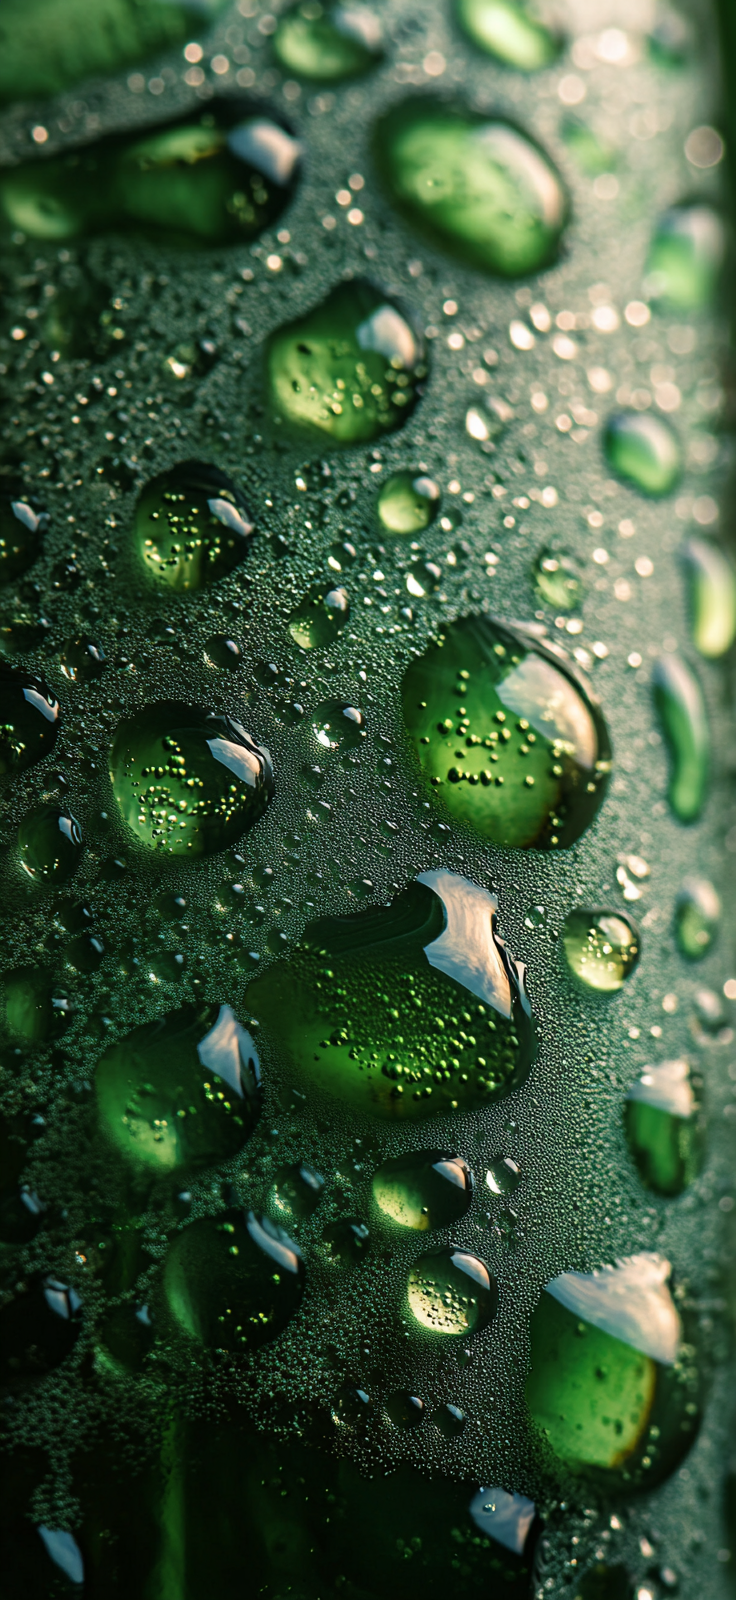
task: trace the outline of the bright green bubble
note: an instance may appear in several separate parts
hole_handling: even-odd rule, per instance
[[[45,805],[30,813],[22,822],[18,831],[21,866],[35,883],[59,884],[69,878],[79,863],[83,850],[82,830],[75,817],[68,811],[53,805]]]
[[[425,1331],[440,1337],[467,1337],[479,1331],[493,1318],[497,1304],[497,1292],[495,1282],[484,1262],[469,1252],[451,1246],[428,1253],[415,1262],[409,1274],[407,1293],[408,1308],[416,1324]]]
[[[244,559],[253,530],[243,498],[226,474],[206,464],[192,461],[182,463],[149,481],[139,496],[134,517],[134,540],[137,558],[158,587],[178,591],[195,590],[209,585],[225,575]]]
[[[602,993],[617,992],[634,970],[640,955],[641,941],[638,929],[626,913],[605,908],[575,908],[566,918],[563,931],[563,942],[566,959],[571,970],[586,987]]]
[[[560,53],[562,39],[542,21],[539,8],[528,0],[456,0],[455,11],[460,26],[474,44],[505,65],[526,72],[534,72],[551,64]]]
[[[205,1346],[241,1353],[273,1341],[288,1324],[301,1302],[305,1280],[304,1266],[298,1246],[275,1224],[250,1212],[231,1210],[193,1222],[176,1239],[167,1256],[163,1276],[163,1289],[168,1313],[179,1330]]]
[[[453,817],[498,844],[519,848],[563,848],[571,845],[591,823],[603,800],[612,759],[606,725],[590,690],[566,663],[530,636],[489,618],[470,616],[449,624],[435,644],[406,670],[402,688],[403,717],[411,743],[435,800]]]
[[[628,1143],[641,1180],[647,1188],[662,1196],[671,1197],[679,1194],[696,1178],[702,1162],[703,1146],[702,1122],[687,1060],[671,1060],[648,1066],[628,1091],[624,1112],[624,1122]]]
[[[722,906],[720,898],[712,883],[705,878],[693,876],[686,879],[677,897],[675,912],[675,929],[678,946],[682,954],[691,960],[700,960],[708,953],[716,937],[722,913]]]
[[[281,16],[273,41],[275,54],[281,66],[296,77],[318,82],[337,83],[363,75],[379,63],[383,56],[382,29],[378,15],[362,4],[321,3],[317,0],[302,0]]]
[[[653,238],[647,264],[647,289],[651,299],[662,304],[663,308],[686,312],[699,310],[711,304],[715,296],[726,253],[726,238],[723,220],[713,208],[703,202],[674,206],[661,219]]]
[[[574,610],[581,605],[585,593],[580,564],[576,557],[568,552],[550,548],[540,550],[533,564],[532,575],[535,586],[540,598],[557,610]]]
[[[672,811],[681,822],[692,823],[700,816],[707,795],[710,757],[710,735],[707,709],[700,683],[687,663],[678,655],[668,654],[659,657],[653,669],[652,682],[654,699],[670,754],[670,776],[668,796]]]
[[[373,1198],[382,1215],[395,1225],[416,1231],[426,1231],[451,1225],[465,1215],[472,1201],[473,1185],[472,1176],[463,1158],[439,1152],[425,1152],[392,1158],[383,1163],[374,1175],[372,1182]]]
[[[604,436],[604,448],[609,464],[619,477],[648,495],[656,498],[668,494],[675,486],[680,476],[682,464],[679,442],[673,429],[665,420],[650,413],[629,412],[617,414],[608,421]]]
[[[396,536],[422,532],[435,520],[440,506],[440,490],[436,483],[425,475],[402,471],[391,476],[383,485],[378,496],[376,506],[379,521],[385,531]]]
[[[730,554],[710,540],[699,538],[692,538],[687,541],[682,553],[689,581],[691,612],[691,635],[694,646],[706,659],[716,659],[728,652],[736,637],[736,568]]]

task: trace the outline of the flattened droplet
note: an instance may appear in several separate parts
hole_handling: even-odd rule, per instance
[[[563,930],[563,942],[566,959],[571,970],[586,987],[602,993],[617,992],[633,971],[639,959],[641,944],[639,932],[632,920],[626,913],[608,908],[576,908],[567,915]]]
[[[526,72],[534,72],[551,64],[559,54],[562,40],[542,19],[539,7],[527,0],[455,0],[455,13],[462,29],[479,48],[507,66]]]
[[[674,654],[659,656],[653,670],[652,681],[654,699],[669,749],[671,766],[668,796],[672,811],[681,822],[688,823],[696,821],[702,811],[707,792],[709,772],[710,739],[707,709],[700,684],[692,670],[682,658]]]
[[[609,463],[618,476],[646,494],[656,498],[666,495],[675,487],[681,473],[681,452],[677,437],[670,425],[661,418],[650,413],[626,412],[613,416],[608,422],[604,437],[604,449]]]
[[[302,0],[281,15],[273,40],[276,57],[283,68],[298,78],[325,83],[338,83],[363,75],[380,62],[383,56],[382,27],[379,17],[365,5],[333,3],[328,0]]]
[[[298,1247],[291,1238],[267,1218],[258,1218],[253,1212],[229,1211],[197,1220],[179,1234],[166,1257],[162,1284],[168,1313],[180,1331],[205,1346],[239,1352],[257,1348],[274,1340],[295,1314],[303,1296],[305,1280],[304,1264]]]
[[[736,568],[730,555],[712,541],[693,537],[684,545],[683,558],[689,579],[691,611],[691,637],[695,647],[705,659],[716,659],[728,652],[736,637]]]

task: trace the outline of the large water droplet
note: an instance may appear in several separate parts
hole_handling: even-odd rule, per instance
[[[667,654],[659,657],[653,669],[652,682],[655,703],[670,751],[671,767],[668,797],[672,810],[680,821],[687,823],[697,820],[706,798],[709,768],[710,738],[707,709],[700,684],[688,664],[679,655]]]
[[[46,804],[25,817],[18,830],[21,866],[34,882],[63,883],[74,871],[82,855],[83,841],[80,825],[70,811]]]
[[[459,1220],[468,1210],[472,1200],[472,1176],[462,1157],[435,1152],[424,1152],[388,1159],[375,1173],[372,1182],[373,1198],[382,1214],[400,1227],[423,1231],[447,1226]]]
[[[377,499],[377,511],[379,520],[386,532],[397,536],[422,532],[434,521],[440,506],[440,491],[438,485],[427,476],[406,471],[402,471],[392,475],[383,485]]]
[[[581,605],[584,593],[580,561],[568,552],[545,547],[538,554],[532,567],[532,577],[540,598],[557,610],[573,610]]]
[[[487,1266],[476,1256],[451,1245],[435,1252],[427,1253],[414,1263],[409,1275],[407,1294],[408,1307],[418,1325],[438,1336],[466,1337],[480,1331],[493,1317],[497,1304],[497,1292],[495,1282]]]
[[[686,879],[677,897],[675,912],[675,925],[677,941],[681,953],[691,960],[701,960],[710,950],[716,935],[722,912],[721,900],[712,883],[705,878],[693,876]]]
[[[448,872],[430,872],[412,884],[387,907],[318,920],[307,926],[303,944],[287,962],[278,963],[252,982],[247,992],[249,1007],[277,1041],[302,1084],[306,1082],[357,1109],[380,1117],[420,1118],[483,1106],[522,1082],[534,1053],[533,1028],[520,973],[492,931],[497,902],[484,890]]]
[[[566,958],[571,970],[586,987],[605,993],[617,992],[633,971],[639,959],[641,940],[636,926],[626,913],[604,908],[576,908],[567,915],[563,930],[563,941]]]
[[[62,715],[58,702],[43,680],[29,675],[21,669],[0,663],[0,777],[10,777],[44,758],[54,747]]]
[[[427,370],[424,342],[401,308],[369,283],[355,279],[334,289],[324,301],[295,321],[276,330],[268,344],[266,363],[271,402],[278,416],[296,428],[331,437],[334,442],[349,445],[370,441],[403,425],[419,397]]]
[[[703,1141],[701,1120],[687,1061],[678,1058],[648,1066],[627,1093],[624,1117],[627,1140],[641,1179],[646,1187],[663,1196],[673,1196],[682,1192],[696,1177],[701,1165]]]
[[[561,38],[541,20],[540,8],[529,0],[456,0],[455,13],[462,29],[475,44],[505,65],[526,72],[536,71],[549,65],[558,56],[561,46]]]
[[[736,638],[736,568],[729,554],[709,539],[691,538],[683,548],[683,557],[688,575],[690,588],[692,640],[699,653],[708,659],[716,659],[727,652]]]
[[[612,759],[606,725],[591,690],[560,654],[520,631],[485,617],[466,617],[448,625],[436,643],[406,670],[402,688],[403,717],[421,767],[433,793],[454,818],[499,844],[520,848],[568,847],[594,819],[604,796]]]
[[[604,437],[604,449],[610,465],[620,478],[652,497],[660,497],[667,494],[674,488],[681,471],[681,454],[678,439],[670,425],[662,418],[650,413],[625,412],[613,416],[608,422]]]
[[[661,302],[664,307],[685,312],[699,309],[711,303],[714,298],[726,250],[725,228],[721,217],[707,204],[698,202],[672,207],[660,220],[652,242],[647,267],[647,288],[652,299]]]
[[[99,1122],[104,1135],[131,1168],[153,1175],[192,1169],[233,1156],[249,1138],[260,1112],[260,1074],[258,1053],[251,1037],[228,1006],[210,1006],[197,1011],[188,1006],[134,1030],[104,1053],[96,1069],[94,1083]]]
[[[48,514],[40,508],[35,500],[29,500],[19,490],[17,494],[0,494],[0,584],[6,584],[27,570],[39,554],[49,522]]]
[[[202,1344],[235,1352],[258,1348],[276,1338],[293,1316],[303,1297],[305,1277],[300,1248],[275,1224],[250,1212],[231,1210],[217,1216],[198,1219],[178,1236],[168,1253],[164,1269],[163,1286],[168,1311],[180,1330]]]
[[[304,650],[316,648],[323,649],[329,646],[341,633],[350,617],[350,602],[347,590],[342,586],[335,586],[326,590],[323,586],[313,586],[291,614],[289,621],[289,632],[296,643]]]
[[[112,748],[110,769],[114,793],[123,819],[147,846],[166,853],[199,855],[224,848],[256,823],[274,795],[273,771],[268,750],[256,744],[243,727],[228,716],[219,716],[176,702],[158,702],[119,722]]]
[[[210,585],[229,572],[244,558],[253,529],[243,497],[227,475],[204,463],[187,460],[152,479],[141,492],[136,508],[134,522],[134,541],[138,560],[159,587],[175,590],[194,590]]]
[[[406,101],[392,108],[377,124],[375,142],[376,158],[392,199],[414,224],[429,232],[441,247],[451,250],[469,264],[509,278],[537,271],[555,258],[567,215],[567,201],[560,176],[545,153],[514,125],[469,110],[424,97]]]
[[[282,15],[273,39],[276,57],[283,68],[298,78],[325,83],[335,83],[363,75],[379,62],[383,55],[381,22],[375,13],[362,4],[341,4],[339,0],[302,0]]]

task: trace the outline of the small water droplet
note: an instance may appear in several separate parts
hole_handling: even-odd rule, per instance
[[[486,1173],[486,1183],[491,1192],[497,1195],[505,1195],[513,1193],[521,1182],[521,1173],[518,1165],[514,1159],[508,1156],[498,1158],[491,1162]]]
[[[0,584],[7,584],[28,569],[40,553],[49,524],[49,517],[34,498],[26,496],[19,487],[16,493],[1,493],[0,498]]]
[[[325,649],[336,639],[345,626],[350,617],[350,599],[347,591],[342,585],[326,589],[322,586],[314,586],[292,612],[289,622],[289,633],[302,650]]]
[[[258,1348],[276,1338],[297,1311],[304,1292],[305,1274],[299,1247],[269,1219],[233,1209],[212,1217],[199,1218],[177,1236],[166,1258],[163,1276],[163,1289],[169,1315],[177,1327],[188,1336],[207,1346],[238,1352]]]
[[[674,206],[661,217],[653,238],[647,264],[646,288],[651,299],[672,310],[686,312],[700,309],[713,302],[726,252],[726,240],[723,220],[711,206],[701,202]]]
[[[389,1159],[375,1172],[372,1183],[373,1198],[382,1215],[400,1227],[424,1231],[446,1226],[459,1220],[468,1210],[472,1200],[473,1183],[470,1171],[461,1157],[435,1152],[423,1152]]]
[[[705,878],[693,876],[686,879],[677,897],[675,912],[675,925],[677,941],[681,953],[691,960],[700,960],[708,953],[714,941],[721,918],[722,908],[720,897],[711,882]]]
[[[83,844],[81,827],[71,812],[47,805],[38,808],[24,819],[18,830],[21,865],[29,877],[36,883],[61,883],[71,876],[81,859]]]
[[[0,777],[10,777],[43,759],[54,747],[61,720],[61,712],[58,702],[43,680],[29,675],[21,669],[0,662]]]
[[[668,654],[659,657],[653,669],[652,684],[654,700],[669,748],[671,766],[668,797],[672,811],[681,822],[692,823],[700,816],[706,797],[709,773],[710,736],[707,709],[700,683],[687,663],[678,655]]]
[[[436,518],[440,504],[440,491],[438,485],[426,475],[403,471],[391,476],[383,485],[377,498],[377,511],[380,522],[387,532],[397,536],[423,532]]]
[[[557,610],[571,610],[579,608],[584,596],[581,564],[575,556],[566,551],[549,548],[543,548],[535,559],[532,570],[532,578],[540,598]]]
[[[451,1245],[438,1251],[425,1254],[415,1262],[409,1274],[407,1293],[408,1307],[417,1324],[434,1335],[464,1337],[477,1332],[491,1320],[495,1312],[498,1298],[495,1282],[484,1262],[470,1253]]]
[[[609,463],[618,476],[646,494],[656,498],[666,495],[673,489],[679,478],[682,464],[679,442],[671,426],[662,418],[651,413],[623,412],[612,417],[607,424],[604,437],[604,448]]]
[[[661,1062],[647,1067],[628,1091],[624,1112],[624,1122],[628,1143],[641,1180],[647,1188],[660,1195],[670,1197],[681,1193],[696,1177],[701,1165],[703,1149],[703,1128],[688,1062],[681,1059]]]
[[[563,943],[566,959],[571,970],[585,986],[603,993],[617,992],[633,971],[639,959],[641,944],[639,932],[630,917],[625,913],[604,908],[576,908],[568,914],[563,927]]]
[[[736,637],[736,568],[729,554],[712,541],[692,537],[685,545],[682,554],[689,580],[691,611],[691,635],[694,646],[705,659],[716,659],[728,652]]]

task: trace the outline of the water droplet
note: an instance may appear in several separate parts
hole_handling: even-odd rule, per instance
[[[526,72],[534,72],[551,64],[560,52],[561,40],[541,19],[539,8],[528,0],[456,0],[455,13],[462,29],[475,44],[505,65]]]
[[[242,103],[221,100],[187,118],[131,133],[109,135],[79,150],[22,163],[4,172],[0,181],[0,211],[7,229],[20,230],[32,238],[59,242],[113,230],[137,232],[189,246],[216,245],[251,239],[279,217],[294,190],[303,147],[280,124],[263,114],[242,118]],[[81,163],[85,181],[80,182]]]
[[[455,1438],[464,1431],[467,1421],[467,1417],[462,1409],[452,1404],[446,1404],[438,1408],[432,1415],[432,1421],[445,1438]]]
[[[3,493],[0,497],[0,584],[7,584],[26,571],[39,555],[49,523],[48,514],[42,510],[34,499],[28,499],[20,490],[15,494]]]
[[[289,622],[289,632],[296,643],[304,650],[315,648],[323,649],[333,643],[345,626],[350,616],[350,602],[347,590],[340,585],[325,590],[323,586],[314,586],[292,612]]]
[[[513,1193],[521,1181],[520,1167],[512,1157],[499,1157],[490,1163],[486,1176],[486,1183],[491,1192],[497,1195],[505,1195]]]
[[[380,522],[386,531],[397,536],[422,532],[435,520],[440,506],[440,491],[438,485],[427,476],[414,474],[408,470],[393,474],[383,485],[377,498],[377,511]]]
[[[205,647],[205,658],[213,665],[225,671],[236,672],[242,663],[242,653],[236,642],[223,635],[212,635],[207,641]]]
[[[147,846],[174,855],[197,855],[221,849],[236,840],[258,820],[274,795],[273,771],[268,750],[256,744],[243,727],[228,716],[219,716],[176,702],[160,702],[144,708],[119,723],[111,751],[111,775],[114,793],[123,819]]]
[[[563,941],[565,953],[570,969],[585,986],[603,993],[617,992],[633,971],[639,959],[641,943],[640,935],[634,923],[626,913],[604,908],[576,908],[567,915],[563,930]]]
[[[604,449],[610,465],[620,478],[652,497],[666,496],[674,487],[681,473],[681,452],[677,437],[670,425],[662,418],[650,413],[625,412],[612,416],[607,425],[604,437]]]
[[[413,1430],[421,1424],[425,1415],[425,1407],[422,1399],[403,1390],[398,1390],[387,1395],[384,1404],[385,1411],[393,1426],[403,1431]]]
[[[675,912],[675,925],[677,941],[681,953],[692,961],[702,959],[710,950],[716,935],[722,912],[721,900],[712,883],[705,878],[693,876],[686,879],[677,897]]]
[[[641,1180],[647,1188],[662,1196],[673,1196],[681,1193],[696,1177],[702,1161],[702,1124],[687,1061],[679,1059],[661,1062],[647,1067],[629,1090],[626,1099],[624,1118],[627,1140]]]
[[[476,1256],[451,1245],[438,1251],[425,1254],[415,1262],[409,1274],[407,1296],[409,1309],[418,1325],[439,1336],[464,1337],[480,1331],[493,1317],[497,1304],[496,1284],[487,1266]]]
[[[340,1220],[324,1232],[321,1243],[323,1254],[333,1265],[345,1268],[354,1266],[366,1258],[370,1244],[370,1235],[368,1227],[357,1218]]]
[[[276,330],[269,341],[266,360],[271,402],[278,416],[293,427],[328,436],[336,443],[350,445],[370,441],[405,424],[422,392],[422,382],[427,373],[424,342],[399,305],[364,280],[354,280],[336,287],[326,299],[300,318]]]
[[[79,1335],[81,1319],[81,1300],[74,1289],[53,1275],[22,1283],[15,1297],[0,1310],[0,1367],[4,1382],[14,1384],[20,1379],[38,1379],[61,1364],[72,1351]]]
[[[353,750],[359,748],[366,735],[365,718],[363,712],[357,707],[339,699],[329,699],[320,703],[310,715],[309,719],[316,748],[321,758],[330,753]]]
[[[129,1303],[115,1307],[104,1320],[100,1330],[100,1338],[103,1346],[102,1361],[103,1367],[111,1356],[113,1366],[124,1371],[137,1372],[143,1367],[154,1340],[154,1326],[150,1308],[145,1304]]]
[[[690,1344],[684,1344],[682,1326],[668,1282],[671,1264],[661,1256],[642,1253],[590,1274],[565,1272],[546,1285],[531,1322],[531,1370],[525,1394],[532,1418],[552,1450],[567,1468],[577,1472],[593,1471],[602,1484],[623,1478],[628,1487],[651,1487],[674,1468],[691,1443],[697,1427],[698,1378]]]
[[[304,1266],[298,1246],[271,1220],[233,1209],[212,1217],[198,1219],[183,1230],[171,1246],[164,1266],[163,1287],[168,1311],[180,1330],[204,1345],[236,1352],[257,1348],[275,1339],[296,1312],[303,1296],[305,1279]]]
[[[11,970],[3,975],[5,1024],[10,1039],[21,1048],[34,1049],[64,1031],[73,1014],[70,999],[54,981],[51,973],[46,969],[27,966]]]
[[[59,658],[62,674],[71,682],[87,682],[94,681],[102,675],[108,663],[104,649],[84,635],[68,641],[59,654]]]
[[[456,819],[499,844],[519,848],[564,848],[575,842],[595,817],[604,796],[611,764],[611,752],[606,725],[592,692],[560,652],[505,624],[485,617],[465,617],[447,626],[438,640],[406,672],[402,688],[403,718],[432,794]]]
[[[615,147],[601,137],[599,132],[580,116],[570,113],[563,118],[561,130],[563,141],[583,173],[594,178],[606,174],[612,174],[618,162],[618,156]]]
[[[376,157],[392,199],[416,226],[428,231],[439,245],[458,254],[466,263],[503,276],[514,277],[539,270],[555,258],[567,215],[567,203],[562,181],[547,155],[527,136],[509,123],[425,97],[406,101],[394,107],[378,122],[375,141]]]
[[[708,783],[710,739],[707,710],[701,687],[692,670],[682,658],[673,654],[659,656],[653,670],[652,681],[654,699],[670,752],[671,767],[668,797],[671,808],[677,818],[684,823],[694,822],[700,814],[706,797]]]
[[[696,649],[707,659],[717,659],[729,650],[736,637],[736,569],[730,555],[712,541],[692,538],[684,545],[683,558],[689,579],[690,591],[692,640]]]
[[[462,1157],[435,1152],[424,1152],[392,1158],[384,1162],[374,1175],[372,1183],[373,1198],[382,1214],[400,1227],[426,1231],[447,1226],[459,1220],[468,1210],[472,1201],[473,1183],[472,1176]]]
[[[61,719],[60,705],[43,680],[29,675],[21,669],[0,663],[0,777],[12,776],[39,761],[51,752],[55,743]]]
[[[496,902],[486,891],[451,873],[432,871],[409,886],[389,905],[343,917],[326,917],[308,925],[302,945],[287,962],[278,963],[252,982],[247,992],[249,1007],[280,1045],[299,1079],[359,1110],[386,1118],[421,1118],[475,1108],[505,1094],[524,1079],[534,1052],[533,1029],[521,973],[493,934]]]
[[[584,593],[580,561],[568,552],[545,548],[537,555],[532,568],[532,578],[540,598],[557,610],[574,610],[581,605]]]
[[[34,882],[60,883],[66,881],[76,869],[83,851],[83,841],[80,825],[70,812],[51,805],[45,805],[35,810],[24,819],[18,830],[21,864],[24,870]]]
[[[97,1065],[94,1083],[99,1122],[105,1137],[133,1170],[152,1175],[191,1169],[234,1155],[249,1138],[260,1114],[260,1073],[258,1053],[250,1035],[241,1025],[229,1006],[207,1007],[198,1012],[188,1006],[134,1030],[108,1050]]]
[[[312,1214],[324,1193],[325,1181],[321,1174],[305,1164],[282,1167],[277,1174],[269,1194],[269,1207],[279,1221],[302,1220]]]
[[[157,586],[176,591],[196,590],[210,585],[228,573],[244,559],[253,530],[243,496],[226,474],[204,463],[188,460],[153,478],[141,491],[134,515],[134,541],[137,558]]]
[[[381,22],[374,12],[364,5],[333,3],[328,0],[302,0],[281,16],[273,40],[275,54],[281,66],[296,77],[323,83],[337,83],[363,75],[379,62],[383,55]]]
[[[647,267],[646,283],[650,298],[673,310],[685,312],[701,309],[713,302],[726,252],[725,228],[722,218],[707,204],[697,202],[673,207],[661,218],[652,241]]]

